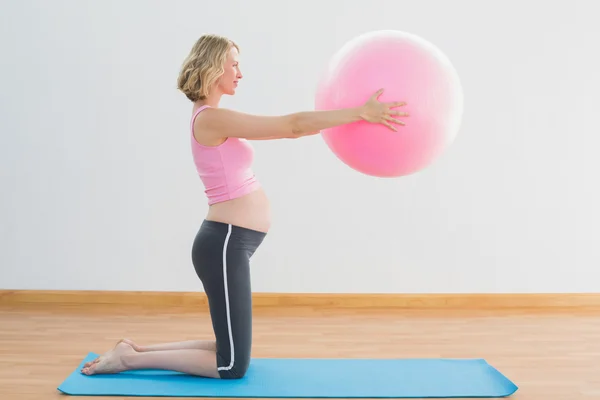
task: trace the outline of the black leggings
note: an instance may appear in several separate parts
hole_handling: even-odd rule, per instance
[[[265,237],[265,233],[229,224],[214,221],[204,220],[195,238],[192,249],[192,261],[197,274],[201,281],[208,299],[213,328],[216,339],[216,352],[218,372],[222,379],[236,379],[244,376],[250,364],[252,340],[252,305],[250,271],[250,259]]]

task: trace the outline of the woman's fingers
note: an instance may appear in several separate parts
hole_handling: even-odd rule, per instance
[[[387,106],[391,108],[398,107],[406,105],[406,102],[402,101],[398,101],[396,102],[392,102],[386,103]]]
[[[396,123],[400,125],[404,125],[406,124],[402,121],[388,116],[384,118],[388,121],[392,121],[390,122]]]
[[[391,124],[384,120],[384,121],[380,122],[384,125],[390,129],[397,132],[397,128],[391,125]]]
[[[371,96],[371,100],[375,100],[379,98],[383,92],[385,90],[382,88],[380,89]]]

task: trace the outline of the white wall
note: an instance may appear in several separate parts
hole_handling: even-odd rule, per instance
[[[396,29],[416,33],[436,44],[449,56],[460,74],[465,93],[465,113],[461,130],[452,147],[431,168],[402,179],[377,179],[359,174],[338,161],[318,136],[292,141],[257,142],[255,171],[273,200],[274,227],[253,261],[253,290],[260,292],[584,292],[600,290],[600,164],[599,149],[600,72],[600,5],[588,0],[564,1],[408,1],[306,0],[301,2],[266,0],[172,1],[51,1],[18,0],[1,2],[0,69],[0,289],[74,289],[179,291],[202,290],[191,265],[190,250],[194,234],[207,210],[201,184],[194,171],[189,148],[190,103],[175,89],[178,70],[194,41],[205,31],[227,35],[241,44],[244,79],[235,98],[225,98],[224,106],[260,114],[278,114],[312,109],[316,78],[330,56],[351,37],[375,29]]]

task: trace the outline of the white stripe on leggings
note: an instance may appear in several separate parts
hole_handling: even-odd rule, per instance
[[[229,370],[233,367],[234,363],[234,345],[232,333],[229,301],[228,290],[227,267],[227,252],[228,242],[231,234],[232,228],[231,224],[228,224],[228,232],[226,236],[223,248],[223,269],[224,289],[226,306],[226,310],[228,329],[230,345],[230,362],[229,366],[223,367],[218,367],[218,370]]]

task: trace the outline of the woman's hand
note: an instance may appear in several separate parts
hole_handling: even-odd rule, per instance
[[[384,103],[377,100],[385,90],[381,89],[371,96],[371,97],[364,105],[361,109],[360,117],[364,120],[371,123],[379,123],[384,125],[394,131],[397,131],[396,127],[390,124],[395,123],[401,125],[405,125],[405,123],[393,117],[394,116],[408,116],[408,113],[395,110],[391,108],[399,107],[407,104],[404,102],[390,102]]]

